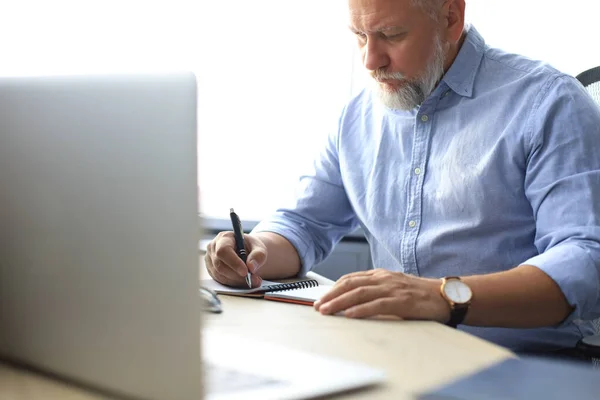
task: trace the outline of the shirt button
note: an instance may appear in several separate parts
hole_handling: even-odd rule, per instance
[[[422,172],[420,168],[416,168],[414,171],[415,174],[418,175],[422,173],[420,172]]]
[[[421,117],[421,121],[423,122],[427,122],[429,118],[428,117],[427,115],[422,115]]]
[[[409,223],[409,227],[414,228],[416,226],[416,222],[413,220],[412,219]]]
[[[450,94],[450,90],[447,90],[449,91],[445,92],[444,96],[448,96]]]

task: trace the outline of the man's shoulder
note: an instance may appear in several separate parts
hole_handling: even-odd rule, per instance
[[[496,81],[501,80],[507,83],[514,81],[526,86],[537,85],[544,85],[561,77],[565,77],[568,79],[574,79],[573,77],[559,70],[549,63],[519,54],[510,52],[497,48],[487,47],[484,52],[480,70],[481,74],[480,78],[484,80]]]

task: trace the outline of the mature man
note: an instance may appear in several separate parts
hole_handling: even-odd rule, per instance
[[[209,273],[223,284],[242,285],[248,269],[254,273],[253,286],[261,280],[301,275],[326,257],[343,235],[362,226],[371,248],[375,269],[343,276],[315,308],[325,315],[344,311],[347,317],[360,318],[383,314],[448,323],[519,352],[569,352],[581,337],[592,333],[590,320],[600,315],[600,111],[576,80],[542,63],[486,46],[478,31],[464,24],[465,0],[349,0],[350,24],[362,53],[363,64],[372,74],[374,86],[357,95],[343,110],[337,131],[332,132],[310,171],[300,181],[300,193],[294,207],[279,210],[274,216],[260,223],[246,239],[249,252],[247,266],[234,254],[232,233],[223,231],[209,246],[206,261]]]

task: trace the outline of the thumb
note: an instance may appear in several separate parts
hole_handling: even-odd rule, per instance
[[[266,247],[263,242],[259,239],[250,235],[248,235],[246,239],[248,246],[249,253],[247,257],[247,265],[252,273],[256,273],[265,263],[267,259],[267,251]]]

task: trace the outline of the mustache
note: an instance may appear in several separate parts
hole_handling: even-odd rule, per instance
[[[387,72],[383,70],[375,70],[370,72],[371,77],[376,80],[378,81],[383,80],[402,80],[406,79],[405,77],[402,73],[398,72]]]

